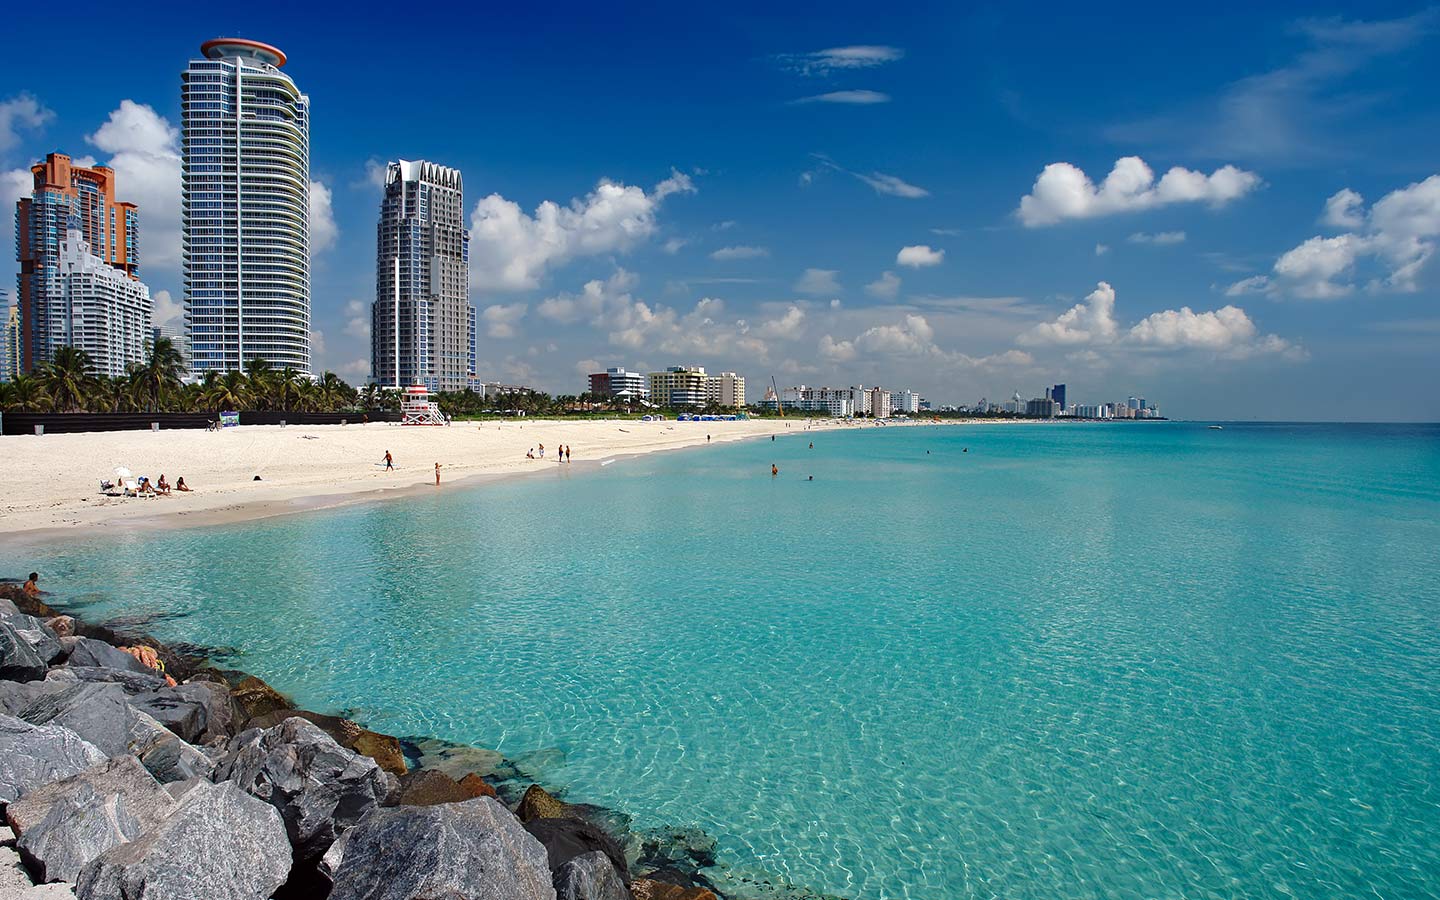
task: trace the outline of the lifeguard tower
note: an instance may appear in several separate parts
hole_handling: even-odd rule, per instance
[[[430,401],[428,388],[422,385],[414,385],[407,388],[401,399],[402,425],[446,425],[447,421],[440,411],[437,403]]]

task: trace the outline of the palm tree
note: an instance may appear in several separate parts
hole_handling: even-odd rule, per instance
[[[355,391],[346,382],[333,372],[327,371],[322,374],[319,384],[322,398],[321,403],[326,410],[335,411],[343,407],[350,406],[354,401]]]
[[[250,399],[250,380],[245,373],[234,369],[212,380],[207,378],[210,383],[208,387],[204,387],[202,395],[208,410],[217,412],[229,410],[240,410],[246,408]]]
[[[365,386],[359,393],[359,402],[363,409],[369,410],[376,409],[380,404],[380,390],[377,384],[371,383]]]
[[[276,387],[277,374],[266,359],[260,357],[252,357],[244,365],[244,374],[248,382],[248,394],[257,409],[272,406],[272,400]]]
[[[274,398],[282,411],[289,411],[295,408],[295,404],[299,395],[299,385],[301,381],[307,380],[291,367],[287,366],[279,372],[274,374],[271,381]]]
[[[94,379],[90,373],[93,361],[85,351],[72,346],[60,346],[55,348],[52,359],[41,366],[40,376],[56,410],[66,412],[80,411],[87,403]]]
[[[291,388],[295,411],[312,412],[319,411],[323,405],[322,387],[311,379],[300,377],[293,382]]]
[[[16,412],[43,412],[51,407],[51,399],[42,381],[34,375],[21,374],[9,382],[0,383],[0,408]]]
[[[111,377],[101,376],[96,379],[91,391],[92,404],[97,411],[114,413],[130,411],[130,407],[133,396],[134,386],[126,377]]]
[[[162,403],[169,395],[180,387],[184,365],[182,356],[169,337],[160,337],[153,342],[148,359],[131,367],[130,376],[144,402],[147,411],[158,411]]]

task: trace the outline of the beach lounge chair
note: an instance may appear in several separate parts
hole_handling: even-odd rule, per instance
[[[121,487],[110,481],[102,479],[100,482],[100,491],[102,495],[112,497],[118,497],[122,495]]]

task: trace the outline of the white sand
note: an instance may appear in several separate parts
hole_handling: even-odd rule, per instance
[[[434,463],[441,462],[442,489],[469,477],[514,475],[556,467],[555,452],[560,443],[572,446],[574,463],[593,463],[617,456],[704,445],[708,433],[715,443],[845,425],[792,419],[727,422],[548,421],[538,420],[454,424],[448,427],[404,427],[383,422],[340,426],[242,426],[209,433],[204,430],[139,431],[0,437],[6,476],[0,498],[0,535],[88,526],[186,525],[259,517],[434,489]],[[156,498],[112,498],[99,494],[100,479],[113,480],[117,465],[155,480],[163,473],[171,484],[182,475],[193,491]],[[544,443],[546,459],[529,460],[526,451]],[[388,449],[399,471],[385,472],[381,464]]]

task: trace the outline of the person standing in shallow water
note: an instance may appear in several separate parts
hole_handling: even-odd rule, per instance
[[[435,470],[435,485],[438,487],[440,484],[440,474],[441,464],[437,461],[434,466]]]
[[[38,587],[38,572],[31,572],[23,586],[23,590],[25,594],[31,597],[38,597],[40,590]]]
[[[772,478],[778,476],[778,467],[772,463],[772,468],[771,475],[772,473]]]

